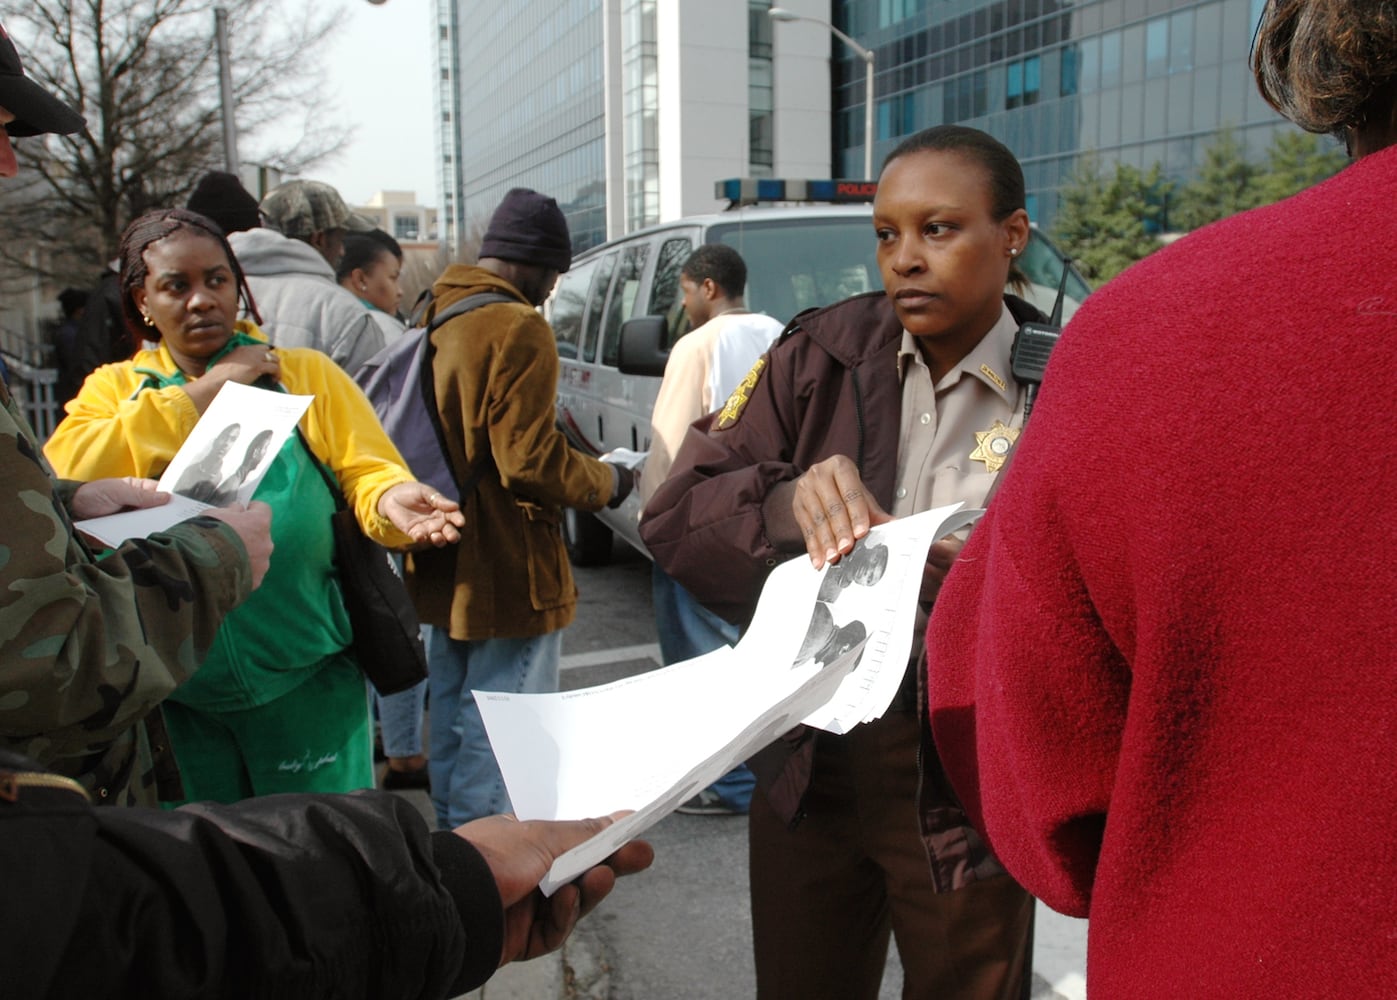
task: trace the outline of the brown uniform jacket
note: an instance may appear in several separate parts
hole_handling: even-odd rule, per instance
[[[712,610],[737,623],[748,622],[770,569],[805,549],[776,549],[766,535],[761,506],[774,485],[798,477],[815,463],[841,453],[855,461],[865,484],[884,510],[892,507],[897,469],[902,388],[897,365],[903,329],[884,292],[873,292],[797,317],[770,351],[744,405],[735,396],[722,411],[690,427],[669,476],[646,507],[639,531],[658,564]],[[919,810],[937,887],[946,890],[1002,872],[951,795],[932,744],[919,682],[909,694],[923,720],[922,775]],[[798,823],[813,756],[813,733],[801,726],[750,762],[778,815]],[[1006,298],[1016,320],[1041,319],[1039,312],[1016,298]],[[916,641],[911,676],[923,678],[924,644]]]
[[[435,392],[450,459],[461,481],[478,460],[486,469],[471,494],[461,499],[465,522],[459,545],[413,553],[409,559],[409,586],[423,622],[448,629],[453,639],[518,638],[544,634],[567,626],[574,617],[577,594],[560,531],[561,507],[598,511],[610,499],[613,477],[610,467],[571,448],[556,426],[555,404],[559,367],[554,336],[547,322],[509,282],[481,268],[453,264],[434,284],[438,311],[477,291],[500,292],[518,297],[519,303],[489,304],[449,321],[433,332]]]

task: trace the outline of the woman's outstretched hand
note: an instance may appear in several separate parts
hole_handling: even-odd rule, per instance
[[[418,482],[397,484],[385,492],[379,500],[378,511],[416,543],[441,547],[460,541],[459,528],[464,525],[464,516],[456,502],[442,495],[426,484]]]

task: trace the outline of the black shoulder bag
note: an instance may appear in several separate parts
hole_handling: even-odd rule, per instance
[[[409,688],[427,678],[427,663],[416,610],[388,550],[365,536],[353,511],[348,508],[342,491],[327,468],[318,460],[298,428],[297,435],[334,498],[336,509],[331,519],[340,583],[353,634],[351,650],[360,668],[381,695],[395,694]]]

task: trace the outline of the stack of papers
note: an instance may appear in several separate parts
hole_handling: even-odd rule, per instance
[[[549,894],[601,861],[692,796],[801,721],[838,734],[884,714],[899,689],[911,648],[923,568],[932,542],[972,523],[982,513],[956,504],[876,527],[839,563],[817,572],[806,558],[795,558],[775,568],[766,582],[752,624],[737,646],[606,685],[555,694],[474,693],[519,819],[577,819],[633,809],[632,814],[557,860],[541,887]]]

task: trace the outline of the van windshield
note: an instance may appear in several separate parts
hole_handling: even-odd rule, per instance
[[[839,218],[776,220],[766,219],[758,223],[747,222],[717,223],[710,228],[707,242],[728,244],[742,256],[748,268],[747,307],[786,322],[806,308],[827,305],[882,286],[870,216],[850,216]]]
[[[804,309],[833,303],[859,293],[882,288],[870,215],[837,218],[743,221],[713,224],[706,240],[730,245],[741,254],[748,267],[747,306],[786,322]],[[1063,270],[1063,257],[1035,228],[1017,266],[1029,284],[1017,291],[1046,314],[1051,312]],[[1069,273],[1063,313],[1066,322],[1091,289],[1074,270]]]

